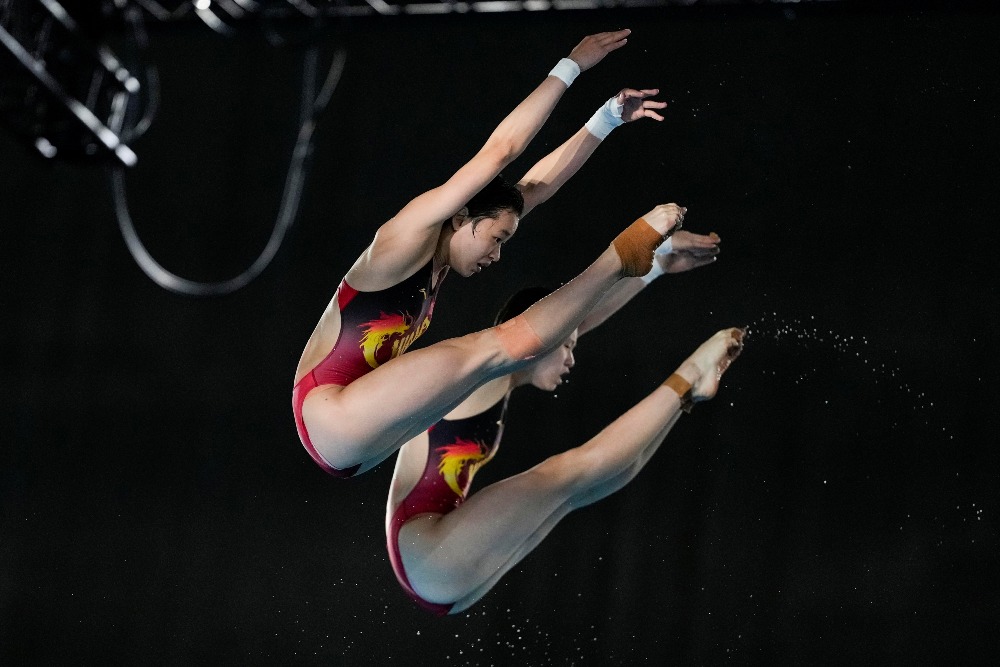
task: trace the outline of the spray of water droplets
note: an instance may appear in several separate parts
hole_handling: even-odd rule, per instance
[[[839,356],[843,364],[854,364],[849,370],[866,371],[874,382],[886,385],[906,396],[917,411],[928,411],[934,404],[931,397],[908,382],[903,371],[894,363],[885,360],[885,356],[898,354],[896,350],[888,350],[882,345],[874,343],[864,336],[844,334],[819,325],[814,316],[804,319],[787,319],[774,312],[763,315],[747,325],[747,345],[759,341],[768,341],[780,346],[792,345],[811,352],[833,352]],[[795,384],[801,384],[814,377],[818,369],[803,366],[798,371],[794,379]]]

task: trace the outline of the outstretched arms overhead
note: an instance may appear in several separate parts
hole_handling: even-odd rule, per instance
[[[395,217],[380,228],[374,253],[399,257],[426,254],[427,245],[435,240],[442,222],[459,212],[469,200],[521,154],[547,119],[572,80],[566,81],[551,73],[499,124],[479,151],[443,184],[418,196],[405,205]],[[590,69],[610,53],[625,45],[630,30],[593,34],[583,39],[568,55],[580,72]]]

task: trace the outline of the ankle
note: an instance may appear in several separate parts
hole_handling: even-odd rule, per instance
[[[677,372],[673,372],[662,385],[675,392],[680,402],[679,408],[686,413],[691,413],[694,404],[693,395],[693,386],[686,378]]]
[[[685,379],[694,388],[702,377],[702,371],[700,367],[691,360],[686,360],[674,373]]]
[[[664,241],[664,235],[654,228],[643,218],[639,218],[615,238],[612,245],[618,255],[622,268],[622,275],[626,277],[637,277],[646,275],[652,267],[654,250]]]

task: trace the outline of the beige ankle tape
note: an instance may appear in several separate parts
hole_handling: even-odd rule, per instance
[[[671,389],[680,397],[681,405],[681,409],[686,413],[690,413],[694,405],[691,393],[692,389],[692,385],[684,378],[676,373],[673,373],[662,385]]]
[[[663,242],[664,237],[647,223],[643,218],[639,218],[614,239],[613,244],[623,266],[622,274],[626,277],[635,277],[647,275],[652,267],[654,250]]]
[[[495,327],[496,332],[502,346],[509,356],[516,360],[528,360],[540,353],[545,348],[534,330],[522,315],[518,315],[510,320],[506,321]]]

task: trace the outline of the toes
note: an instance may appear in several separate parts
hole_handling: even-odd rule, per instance
[[[728,354],[730,361],[735,359],[742,351],[743,347],[743,340],[746,333],[744,329],[740,328],[731,329],[732,341],[728,351]]]

